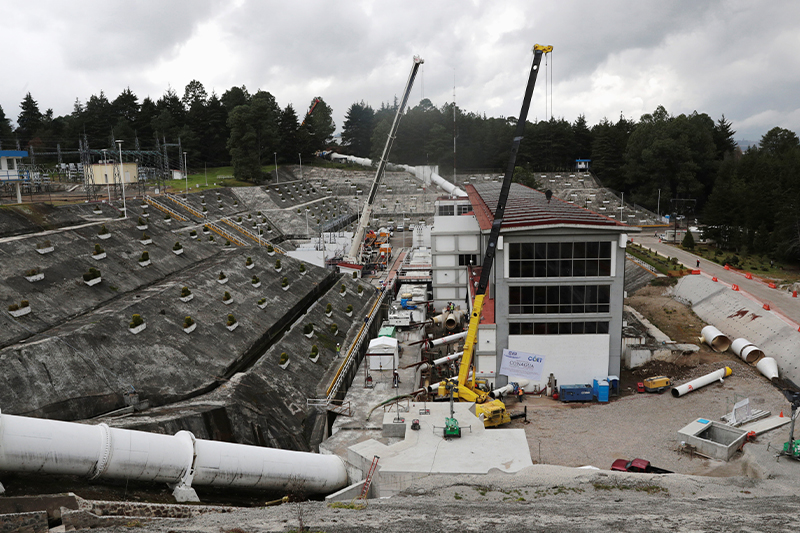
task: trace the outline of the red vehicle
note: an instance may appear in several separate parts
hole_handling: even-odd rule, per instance
[[[663,474],[674,473],[667,470],[652,466],[649,461],[638,458],[630,461],[622,459],[618,459],[613,462],[611,469],[612,471],[631,472],[644,473]]]

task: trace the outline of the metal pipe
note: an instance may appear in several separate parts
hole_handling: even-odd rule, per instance
[[[497,389],[495,389],[489,393],[489,397],[495,399],[502,395],[508,394],[514,390],[514,384],[515,382],[519,388],[525,388],[530,382],[526,379],[518,379],[516,380],[512,380],[506,385]]]
[[[776,360],[771,357],[765,357],[756,362],[756,367],[767,379],[771,380],[775,379],[779,377],[779,372]]]
[[[700,340],[707,343],[715,352],[725,352],[731,345],[731,340],[721,332],[714,326],[709,325],[702,328]]]
[[[463,355],[463,352],[455,352],[453,354],[436,359],[432,362],[432,366],[438,366],[447,362],[455,360],[459,358]]]
[[[672,393],[673,397],[679,397],[716,381],[723,382],[723,378],[730,376],[732,374],[732,370],[728,366],[700,377],[682,385],[673,388]]]
[[[347,473],[343,461],[337,456],[293,451],[198,439],[189,431],[180,431],[172,436],[110,427],[105,424],[91,425],[0,414],[0,471],[84,476],[93,479],[124,479],[164,482],[174,487],[173,494],[177,501],[199,501],[191,484],[270,490],[296,490],[311,494],[333,492],[347,485]]]
[[[455,329],[462,323],[464,317],[464,313],[461,309],[457,309],[447,315],[444,320],[444,326],[446,330],[451,331]]]
[[[426,346],[430,348],[435,347],[440,345],[449,344],[456,342],[462,339],[466,338],[468,331],[463,332],[444,336],[437,339],[431,340],[426,341]]]

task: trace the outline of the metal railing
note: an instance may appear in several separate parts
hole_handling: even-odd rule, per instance
[[[265,239],[257,233],[232,220],[231,217],[224,217],[219,221],[224,223],[255,242],[260,246],[272,245],[275,251],[281,254],[285,254],[285,250]]]
[[[219,224],[215,222],[206,222],[203,226],[232,242],[238,246],[249,246],[247,243],[240,239],[235,235],[224,228]]]
[[[180,221],[188,221],[188,219],[174,210],[159,202],[147,194],[144,198],[147,203],[167,214],[171,217],[176,219]]]
[[[189,212],[193,215],[200,218],[206,218],[206,214],[196,210],[181,198],[173,194],[169,193],[165,193],[163,196],[170,200],[179,205]]]

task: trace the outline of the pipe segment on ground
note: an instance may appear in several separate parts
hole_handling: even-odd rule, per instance
[[[523,389],[528,386],[529,382],[527,379],[517,379],[511,378],[508,384],[504,386],[494,390],[489,393],[489,397],[494,399],[507,394],[513,392],[515,382],[518,387]]]
[[[770,381],[779,377],[779,372],[777,362],[774,358],[770,357],[762,357],[756,364],[756,368]]]
[[[450,344],[466,338],[468,331],[463,332],[444,336],[437,339],[426,341],[428,347],[430,348],[441,345],[446,344]]]
[[[702,328],[700,338],[702,342],[706,342],[715,352],[725,352],[731,345],[731,340],[714,326],[709,325]]]
[[[757,362],[759,360],[765,356],[764,352],[754,344],[748,340],[743,338],[736,338],[731,344],[731,350],[744,361],[754,366]]]
[[[82,476],[92,479],[124,479],[169,483],[178,501],[199,501],[191,485],[204,485],[269,490],[292,490],[309,494],[331,493],[347,485],[347,475],[344,463],[338,456],[294,451],[198,439],[189,431],[180,431],[173,436],[111,427],[104,424],[93,425],[0,414],[0,471]]]
[[[728,366],[700,377],[682,385],[673,388],[672,393],[673,397],[679,397],[716,381],[723,382],[723,378],[730,376],[732,374],[732,370]]]

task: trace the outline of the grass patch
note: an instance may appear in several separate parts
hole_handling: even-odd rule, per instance
[[[597,482],[592,484],[596,491],[627,490],[633,490],[639,492],[645,492],[649,494],[668,493],[668,489],[655,485],[637,485],[615,484],[606,484]]]
[[[454,498],[457,500],[462,500],[463,498],[458,492],[454,493]]]

